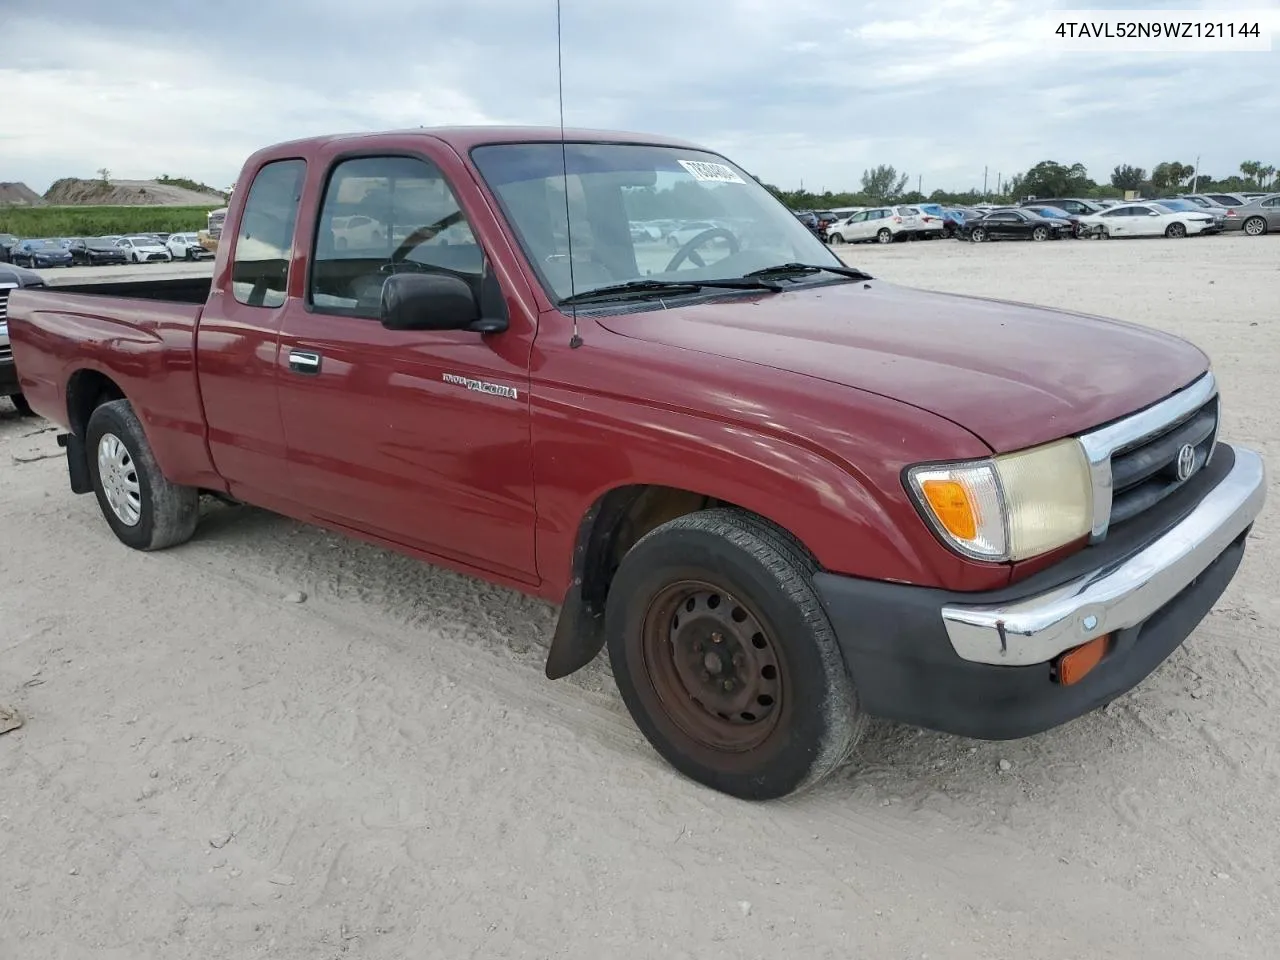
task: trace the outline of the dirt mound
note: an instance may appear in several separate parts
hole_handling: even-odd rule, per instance
[[[18,182],[0,182],[0,206],[7,205],[36,206],[41,205],[45,202],[39,195],[24,183]]]
[[[55,205],[94,205],[115,206],[138,205],[171,206],[222,205],[225,201],[222,195],[213,191],[194,190],[183,186],[151,180],[90,180],[74,178],[65,178],[56,181],[44,195],[44,202]]]

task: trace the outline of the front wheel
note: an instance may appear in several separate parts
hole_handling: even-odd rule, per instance
[[[677,770],[703,785],[743,799],[767,800],[810,788],[845,761],[860,738],[866,723],[830,624],[812,586],[813,563],[784,532],[751,515],[732,509],[713,509],[679,517],[648,533],[625,555],[609,591],[605,622],[609,656],[619,691],[637,725],[657,751]]]
[[[167,548],[187,541],[194,533],[199,517],[199,491],[194,488],[172,484],[161,472],[139,420],[128,400],[114,400],[97,407],[89,418],[86,434],[90,478],[103,515],[119,540],[132,548],[147,551]]]
[[[34,416],[34,412],[29,403],[23,394],[19,393],[8,396],[19,416],[26,417]]]
[[[1176,222],[1169,225],[1165,232],[1165,236],[1169,238],[1183,238],[1187,236],[1187,230],[1185,225],[1180,222]]]
[[[831,235],[830,240],[834,243],[843,244],[845,241],[844,236],[840,233],[836,233]]]
[[[876,237],[878,242],[882,244],[887,244],[892,242],[894,238],[892,232],[887,228],[881,228],[878,232]]]
[[[1047,228],[1042,226],[1038,226],[1033,230],[1032,237],[1033,241],[1046,241],[1049,236],[1049,232]]]

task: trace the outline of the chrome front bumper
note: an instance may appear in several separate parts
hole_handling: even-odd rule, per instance
[[[1049,661],[1061,653],[1101,635],[1135,626],[1149,618],[1195,580],[1258,517],[1266,497],[1266,471],[1261,457],[1252,450],[1234,446],[1235,460],[1231,470],[1185,519],[1133,556],[1045,593],[1007,604],[988,606],[953,604],[942,607],[942,618],[952,646],[961,658],[973,662],[1020,667]]]

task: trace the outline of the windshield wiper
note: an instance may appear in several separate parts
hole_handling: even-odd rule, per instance
[[[870,275],[858,269],[849,267],[807,264],[796,262],[791,262],[763,268],[751,271],[744,275],[747,278],[761,277],[779,275],[807,275],[824,271],[857,280],[868,280],[873,279]]]
[[[679,294],[695,293],[704,288],[716,288],[746,290],[766,290],[770,292],[780,292],[782,288],[774,283],[748,276],[739,278],[678,281],[650,280],[636,280],[599,287],[563,298],[558,303],[565,304],[622,298],[632,295],[659,295],[664,293]]]

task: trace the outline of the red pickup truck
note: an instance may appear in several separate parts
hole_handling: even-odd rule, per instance
[[[808,787],[848,758],[869,716],[990,740],[1029,736],[1103,705],[1141,681],[1191,634],[1233,577],[1266,489],[1258,454],[1219,440],[1219,389],[1205,354],[1186,342],[1142,327],[1073,313],[898,287],[846,266],[750,175],[718,153],[666,138],[581,131],[472,127],[316,138],[271,146],[249,158],[230,206],[211,281],[202,278],[10,292],[9,324],[22,390],[36,411],[62,426],[72,491],[95,493],[107,522],[124,544],[144,551],[178,545],[196,532],[202,493],[236,500],[359,537],[546,598],[562,607],[545,672],[561,678],[606,649],[625,704],[657,751],[688,777],[735,796],[764,800]],[[647,220],[708,224],[671,250]]]

